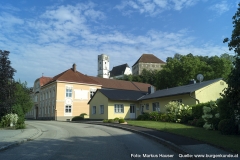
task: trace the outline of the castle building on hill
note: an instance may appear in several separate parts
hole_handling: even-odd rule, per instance
[[[142,55],[135,63],[132,67],[132,71],[133,75],[140,75],[142,73],[143,69],[150,70],[161,70],[163,65],[167,64],[166,63],[152,54],[142,54]]]

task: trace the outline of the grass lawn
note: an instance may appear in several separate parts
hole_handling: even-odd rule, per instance
[[[138,121],[128,120],[127,123],[131,125],[140,126],[148,128],[151,128],[172,133],[181,135],[189,137],[206,142],[220,147],[225,148],[234,152],[236,152],[240,153],[240,136],[238,135],[221,135],[219,131],[207,130],[206,130],[202,128],[175,123],[162,122],[148,121]]]

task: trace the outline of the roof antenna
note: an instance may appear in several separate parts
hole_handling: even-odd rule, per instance
[[[198,74],[197,77],[198,81],[201,83],[203,81],[204,77],[202,74]]]
[[[44,72],[43,74],[42,72],[42,78],[43,76]]]

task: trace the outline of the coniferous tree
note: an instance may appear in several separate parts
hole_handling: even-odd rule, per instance
[[[11,62],[8,57],[10,52],[8,51],[4,51],[0,50],[0,118],[6,114],[11,112],[12,110],[12,106],[14,103],[14,94],[15,84],[13,78],[14,74],[16,71],[15,69],[11,67]]]

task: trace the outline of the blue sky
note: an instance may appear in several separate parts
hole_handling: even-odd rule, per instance
[[[34,80],[42,76],[42,72],[46,76],[52,77],[70,68],[74,62],[77,64],[77,70],[84,74],[95,76],[97,75],[97,56],[101,54],[106,54],[110,56],[110,69],[115,66],[127,63],[132,66],[143,53],[150,53],[165,61],[167,57],[172,57],[176,53],[184,55],[190,53],[196,55],[209,56],[220,55],[224,53],[234,54],[228,50],[227,44],[222,42],[225,37],[230,37],[233,29],[232,22],[232,16],[236,13],[238,1],[234,0],[113,0],[94,0],[90,1],[80,0],[43,0],[39,1],[27,0],[0,0],[0,49],[10,51],[10,58],[12,65],[17,71],[14,78],[27,82],[29,87],[33,85]]]

